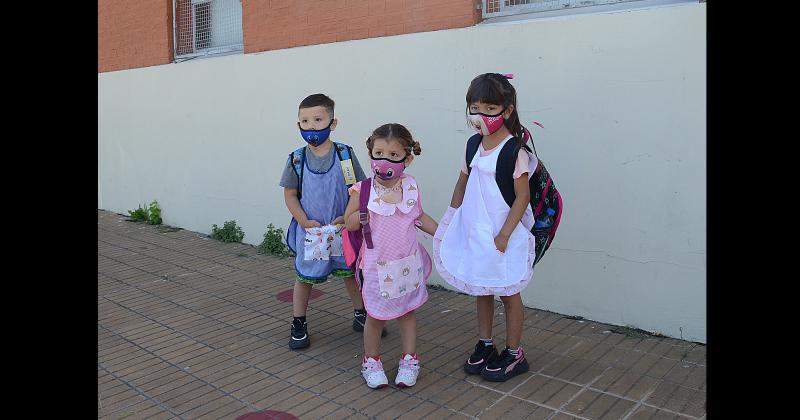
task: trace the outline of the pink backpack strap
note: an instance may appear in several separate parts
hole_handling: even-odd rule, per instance
[[[373,249],[373,244],[371,234],[371,230],[368,221],[368,212],[367,207],[371,193],[371,178],[366,178],[361,183],[361,187],[359,197],[359,217],[365,242],[368,249]]]

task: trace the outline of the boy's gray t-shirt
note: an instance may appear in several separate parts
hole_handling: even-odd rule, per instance
[[[335,153],[335,145],[324,155],[319,157],[309,150],[306,150],[305,156],[309,168],[316,172],[326,172],[328,168],[335,169],[331,167],[332,159],[339,160]],[[296,189],[298,188],[297,182],[298,180],[296,175],[290,158],[287,157],[286,163],[283,171],[279,185],[282,187]],[[366,178],[364,173],[354,152],[351,155],[353,167],[355,172],[356,180],[360,181]]]

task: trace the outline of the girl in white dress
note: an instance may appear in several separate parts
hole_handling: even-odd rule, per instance
[[[530,232],[534,222],[530,201],[529,178],[535,171],[538,161],[525,144],[524,128],[520,123],[516,107],[516,92],[506,76],[488,72],[473,79],[466,95],[468,118],[478,132],[467,144],[480,143],[470,162],[466,161],[467,151],[461,153],[461,171],[452,196],[450,207],[442,218],[434,237],[433,256],[436,269],[449,284],[467,294],[477,297],[477,310],[480,339],[463,367],[468,374],[479,374],[488,381],[504,381],[530,369],[520,344],[523,321],[523,306],[519,292],[526,287],[532,277],[535,254],[535,238]],[[507,142],[517,142],[518,153],[508,154],[512,161],[503,163],[514,167],[513,176],[514,201],[510,207],[504,199],[496,179],[498,156]],[[499,295],[503,303],[506,322],[506,347],[499,355],[492,339],[492,327],[495,295]]]

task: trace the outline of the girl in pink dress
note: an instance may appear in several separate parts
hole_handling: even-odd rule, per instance
[[[367,319],[364,331],[364,357],[362,361],[362,375],[370,388],[381,388],[389,385],[380,360],[380,337],[385,321],[393,319],[398,320],[403,350],[395,383],[399,387],[414,386],[419,370],[419,360],[416,351],[416,320],[414,311],[426,302],[428,295],[425,285],[432,269],[431,257],[415,237],[417,228],[431,235],[437,230],[438,224],[421,209],[419,186],[415,178],[403,172],[421,152],[420,146],[403,125],[394,123],[383,125],[375,130],[366,142],[374,177],[354,184],[350,189],[350,199],[344,214],[348,230],[354,231],[360,229],[359,204],[360,194],[369,194],[367,208],[369,232],[363,231],[365,236],[356,263]],[[369,189],[361,188],[368,183]]]

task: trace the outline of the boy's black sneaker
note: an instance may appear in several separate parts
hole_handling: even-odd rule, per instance
[[[307,332],[307,322],[303,322],[298,319],[293,319],[291,327],[291,331],[289,343],[289,349],[299,349],[308,347],[310,345],[310,341]]]
[[[359,332],[363,332],[365,326],[366,320],[366,316],[367,318],[366,312],[362,313],[355,312],[354,315],[353,326],[353,330]],[[387,331],[385,325],[381,333],[381,337],[385,337],[387,335]]]

